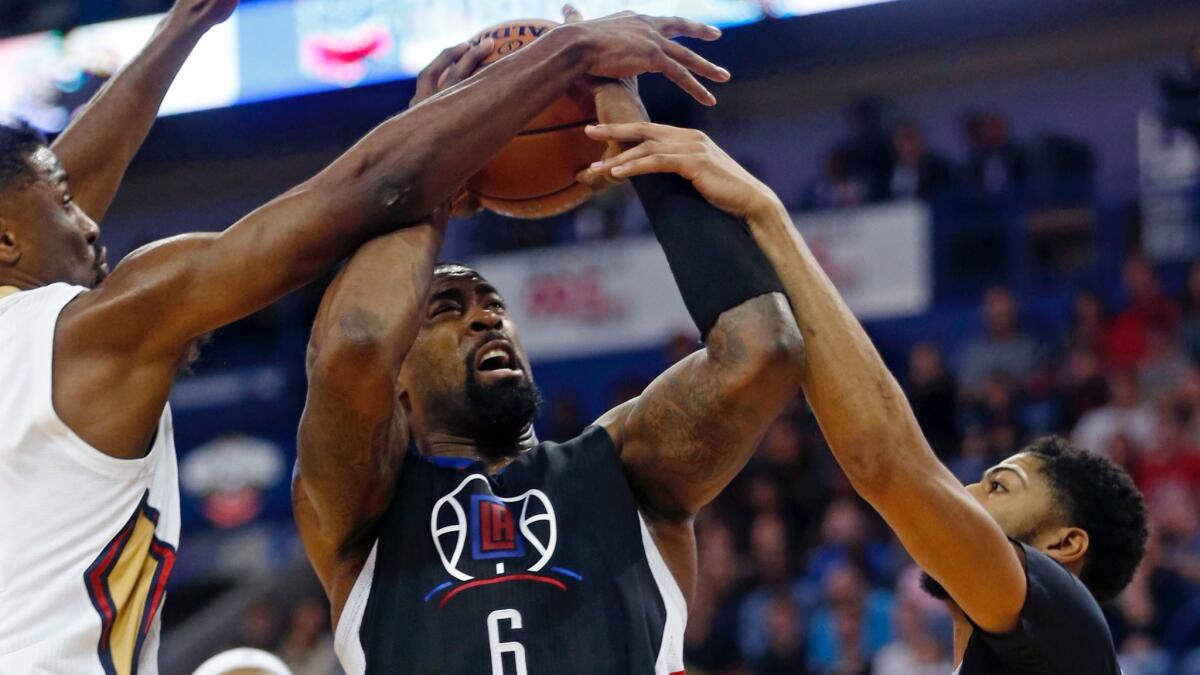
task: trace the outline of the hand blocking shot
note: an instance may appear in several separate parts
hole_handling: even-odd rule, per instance
[[[978,482],[963,487],[930,450],[904,395],[864,331],[817,262],[775,195],[734,161],[701,132],[645,123],[592,126],[586,131],[595,140],[632,145],[622,153],[592,166],[590,171],[624,179],[667,173],[686,179],[713,205],[742,221],[778,274],[804,339],[806,358],[798,373],[802,388],[833,454],[856,491],[878,511],[925,574],[922,587],[949,605],[954,619],[955,675],[1119,675],[1116,650],[1099,603],[1111,601],[1129,584],[1143,556],[1147,539],[1147,515],[1143,497],[1128,474],[1108,459],[1055,437],[1041,439],[985,471]]]

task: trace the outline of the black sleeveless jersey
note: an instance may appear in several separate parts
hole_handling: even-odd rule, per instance
[[[337,651],[349,675],[430,674],[536,675],[546,673],[596,673],[666,675],[681,672],[685,602],[641,519],[614,445],[604,428],[592,427],[565,444],[543,443],[518,458],[496,475],[488,475],[483,464],[427,459],[412,451],[407,455],[392,504],[381,521],[377,542],[344,608],[337,631]]]

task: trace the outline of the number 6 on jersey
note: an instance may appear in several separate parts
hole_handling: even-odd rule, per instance
[[[522,620],[519,612],[514,609],[500,609],[490,613],[487,618],[488,633],[491,652],[492,675],[528,675],[524,647],[520,643],[513,641],[504,642],[500,641],[500,622],[505,620],[509,622],[512,630],[522,630]],[[515,662],[515,671],[504,671],[504,657],[505,653],[511,653]]]

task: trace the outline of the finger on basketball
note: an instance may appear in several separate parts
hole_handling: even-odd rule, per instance
[[[669,57],[666,57],[661,67],[661,73],[703,105],[712,106],[716,104],[716,97],[699,82],[687,68]]]
[[[617,166],[624,164],[638,158],[645,157],[659,152],[659,144],[654,141],[647,141],[641,143],[634,147],[624,151],[613,157],[596,162],[591,165],[590,169],[597,172],[606,172]]]
[[[679,173],[685,159],[677,155],[670,155],[656,154],[650,156],[637,159],[613,168],[610,173],[616,178],[624,179],[636,176],[654,173]]]
[[[428,65],[424,68],[418,76],[413,101],[418,102],[433,95],[438,89],[439,84],[449,67],[458,59],[470,49],[469,43],[462,43],[445,49]]]
[[[667,55],[693,72],[713,81],[723,83],[729,81],[731,76],[729,71],[709,61],[690,49],[677,43],[668,41],[664,43],[663,48]]]
[[[720,38],[723,33],[717,27],[680,17],[660,17],[651,19],[657,30],[667,38],[682,37],[688,37],[701,39],[707,41],[714,41]]]
[[[565,23],[571,23],[583,21],[584,17],[580,11],[572,4],[567,4],[563,6],[562,11]]]
[[[449,74],[443,87],[452,86],[470,77],[478,69],[480,65],[493,51],[495,44],[493,38],[489,37],[480,41],[480,43],[473,46],[451,67],[447,70]]]
[[[598,124],[585,126],[585,133],[594,140],[611,141],[627,143],[643,141],[656,138],[661,130],[671,128],[648,122],[632,122],[630,123]]]

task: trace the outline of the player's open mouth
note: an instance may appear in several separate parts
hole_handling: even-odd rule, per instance
[[[511,345],[504,340],[494,340],[481,347],[476,358],[475,366],[478,371],[496,377],[523,376],[524,372]]]

